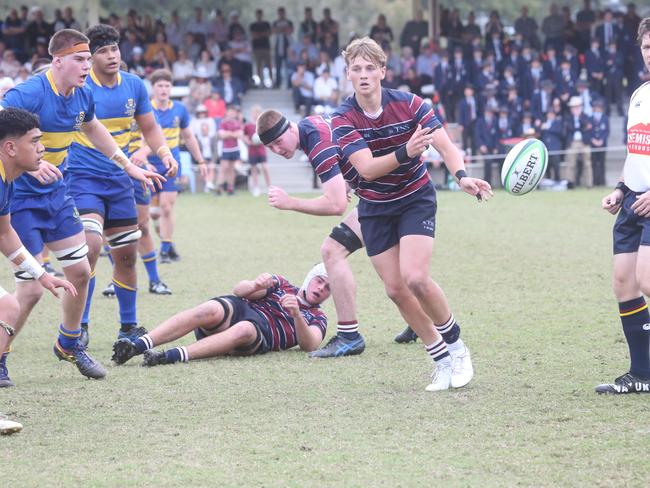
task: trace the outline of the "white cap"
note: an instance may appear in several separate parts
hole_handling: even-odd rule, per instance
[[[303,282],[301,289],[304,291],[306,291],[312,279],[317,276],[321,276],[327,278],[328,276],[327,272],[323,263],[318,263],[312,268],[306,276]]]

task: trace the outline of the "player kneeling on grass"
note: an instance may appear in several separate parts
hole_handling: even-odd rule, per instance
[[[330,295],[329,281],[323,263],[317,265],[309,272],[300,288],[295,287],[282,276],[263,273],[254,280],[243,280],[234,287],[233,294],[216,297],[193,308],[176,314],[134,342],[127,339],[120,339],[113,344],[113,359],[117,364],[123,364],[137,354],[144,354],[143,366],[152,366],[229,355],[250,355],[289,349],[297,345],[304,351],[312,351],[318,348],[326,334],[327,319],[320,306]],[[186,347],[178,347],[163,351],[156,351],[152,348],[180,338],[193,331],[198,341]]]

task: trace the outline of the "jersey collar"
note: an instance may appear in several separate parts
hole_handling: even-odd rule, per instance
[[[56,86],[51,69],[46,70],[46,77],[49,83],[52,90],[56,96],[62,96],[59,92],[57,87]],[[70,96],[74,94],[75,89],[73,86]]]
[[[6,182],[6,174],[3,162],[0,159],[0,179],[4,182]]]
[[[152,98],[151,103],[152,107],[156,110],[164,111],[172,109],[173,105],[173,101],[171,100],[170,100],[166,109],[163,109],[165,110],[159,108],[156,103]]]
[[[90,76],[94,83],[100,87],[104,87],[104,86],[100,81],[96,75],[93,69],[91,68],[90,72]],[[117,86],[119,86],[120,85],[122,80],[121,74],[118,70],[117,77]]]

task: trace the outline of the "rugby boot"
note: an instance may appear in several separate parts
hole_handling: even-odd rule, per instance
[[[81,343],[83,347],[87,349],[88,347],[89,341],[89,337],[88,324],[81,324],[80,329],[82,330],[78,339],[79,343]]]
[[[177,262],[181,260],[181,257],[176,250],[174,245],[173,244],[170,248],[169,253],[169,257],[172,262]]]
[[[129,360],[133,357],[138,354],[138,352],[133,342],[128,339],[118,339],[113,345],[113,354],[111,358],[112,361],[119,365],[123,364]]]
[[[160,263],[163,264],[169,264],[172,262],[170,257],[169,253],[165,252],[160,252],[159,257]]]
[[[355,339],[347,339],[342,336],[337,334],[331,338],[327,344],[322,348],[309,353],[309,357],[316,358],[324,358],[357,355],[361,354],[365,349],[365,342],[362,336],[359,333]]]
[[[148,367],[152,367],[158,365],[162,365],[167,364],[166,354],[164,350],[158,351],[151,349],[143,352],[143,359],[142,366]]]
[[[613,384],[604,384],[598,385],[595,389],[596,392],[600,394],[619,394],[642,393],[650,393],[650,379],[640,379],[630,373],[627,373],[617,378],[616,378]]]
[[[102,291],[102,295],[105,297],[112,298],[110,297],[115,297],[115,290],[114,283],[112,282]]]
[[[21,431],[23,427],[20,423],[10,420],[4,416],[5,415],[0,414],[0,435],[10,435]]]
[[[424,390],[431,392],[447,390],[451,386],[452,378],[452,364],[451,360],[447,361],[442,361],[436,362],[436,369],[432,375],[432,382]]]
[[[118,339],[127,339],[131,341],[131,342],[135,342],[138,338],[144,335],[148,332],[146,328],[142,327],[134,326],[127,331],[120,330],[118,334]]]
[[[394,341],[398,343],[406,343],[413,342],[417,341],[418,335],[408,326],[401,332],[395,336]]]
[[[170,295],[173,293],[172,292],[166,284],[161,281],[157,282],[150,282],[149,287],[149,292],[156,295]]]
[[[76,365],[81,374],[89,378],[96,379],[103,379],[106,375],[106,371],[103,366],[88,355],[84,347],[78,342],[70,349],[63,349],[57,340],[53,348],[54,354],[58,359],[70,362]]]
[[[474,373],[473,366],[469,349],[465,346],[463,346],[461,351],[456,353],[450,353],[452,358],[452,369],[451,386],[454,388],[460,388],[468,384],[473,377]]]

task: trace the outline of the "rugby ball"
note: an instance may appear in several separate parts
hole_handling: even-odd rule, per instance
[[[532,138],[519,141],[508,153],[502,166],[501,177],[502,185],[507,192],[513,195],[524,195],[535,189],[544,176],[547,167],[548,157],[548,152],[544,143],[537,139]]]

